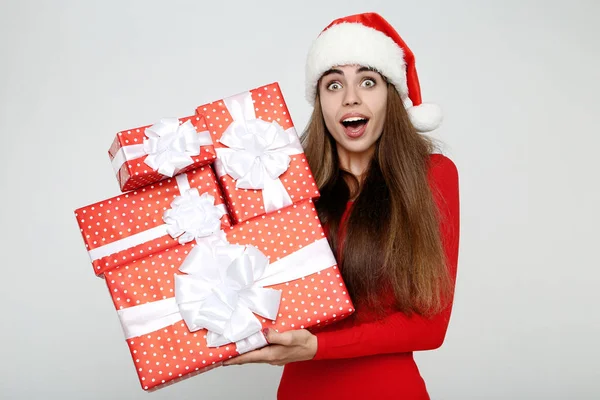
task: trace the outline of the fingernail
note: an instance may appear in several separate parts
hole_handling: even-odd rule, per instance
[[[269,332],[269,328],[264,328],[262,331],[265,336],[267,336]]]

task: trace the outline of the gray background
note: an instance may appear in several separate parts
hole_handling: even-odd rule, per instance
[[[116,315],[103,281],[94,276],[73,213],[75,208],[119,194],[106,152],[117,130],[148,124],[163,116],[185,116],[194,112],[194,106],[274,81],[280,82],[297,128],[304,128],[311,109],[304,99],[303,65],[311,40],[335,17],[374,9],[391,21],[415,52],[425,100],[443,105],[446,123],[433,135],[445,142],[444,152],[458,164],[461,180],[462,232],[456,305],[444,347],[415,355],[434,399],[600,399],[600,352],[598,231],[600,195],[598,187],[598,107],[599,75],[600,3],[591,1],[411,1],[282,2],[118,1],[107,2],[14,0],[0,2],[0,34],[1,236],[2,270],[0,296],[0,398],[145,399],[273,399],[282,369],[265,365],[221,368],[147,395],[141,390]]]

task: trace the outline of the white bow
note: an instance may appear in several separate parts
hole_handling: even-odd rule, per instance
[[[171,209],[165,211],[163,215],[163,220],[167,225],[167,232],[174,238],[178,238],[179,244],[185,244],[197,238],[208,236],[219,231],[221,227],[221,217],[226,214],[224,206],[216,206],[214,197],[206,193],[200,195],[198,189],[194,188],[186,191],[172,201],[171,205]]]
[[[224,171],[236,180],[236,188],[247,189],[264,189],[266,179],[275,180],[289,168],[290,160],[289,156],[302,151],[294,132],[290,135],[276,122],[268,122],[258,119],[234,121],[223,134],[219,141],[229,149],[219,149],[219,155]]]
[[[222,99],[233,120],[222,135],[220,142],[224,145],[215,147],[217,158],[214,163],[215,171],[219,177],[228,174],[236,181],[236,189],[255,189],[262,190],[262,195],[265,212],[270,212],[292,204],[292,200],[284,185],[279,178],[289,167],[292,155],[302,154],[303,150],[297,134],[293,127],[285,130],[276,122],[267,122],[257,118],[251,93],[244,92],[237,95]]]
[[[163,175],[171,177],[185,167],[194,163],[192,156],[196,156],[200,154],[200,146],[205,145],[212,144],[212,140],[207,132],[197,133],[195,128],[189,120],[182,124],[177,118],[163,118],[158,122],[145,130],[145,134],[148,138],[143,140],[144,152],[148,155],[145,160],[146,164]]]
[[[262,323],[252,314],[254,313],[271,320],[276,320],[281,297],[281,291],[262,287],[256,283],[263,275],[269,263],[267,257],[254,247],[228,244],[224,232],[198,240],[198,244],[192,249],[179,269],[188,275],[175,275],[175,295],[180,313],[190,331],[208,329],[207,342],[209,347],[221,346],[233,342],[238,342],[261,331]]]

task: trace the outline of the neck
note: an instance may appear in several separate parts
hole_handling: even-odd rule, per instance
[[[373,156],[375,149],[375,145],[365,151],[360,153],[349,152],[337,145],[337,151],[339,160],[340,168],[341,168],[349,172],[359,179],[360,182],[361,176],[365,173]]]

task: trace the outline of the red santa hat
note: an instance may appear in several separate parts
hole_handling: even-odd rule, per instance
[[[383,17],[375,13],[363,13],[336,19],[327,26],[313,43],[307,58],[306,69],[306,97],[310,104],[314,105],[318,82],[323,73],[335,66],[348,65],[359,65],[373,68],[383,75],[396,89],[404,103],[412,123],[418,132],[428,132],[438,128],[442,121],[442,112],[438,105],[430,103],[422,103],[419,82],[413,53],[396,31]]]

